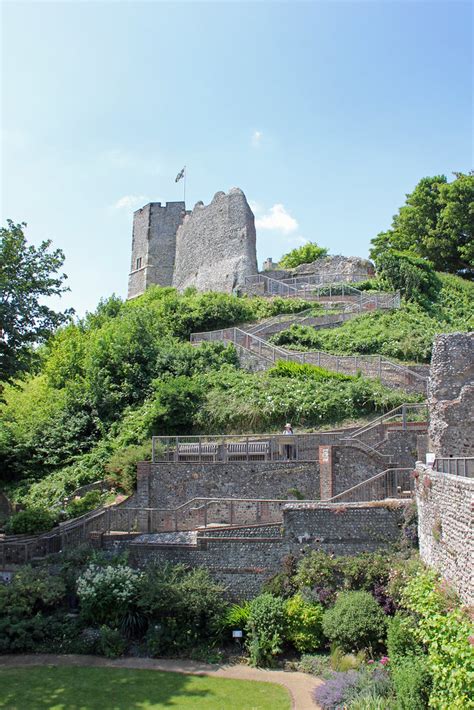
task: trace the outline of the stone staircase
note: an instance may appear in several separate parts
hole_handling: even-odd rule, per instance
[[[262,337],[242,328],[232,327],[213,331],[191,334],[190,340],[194,344],[202,342],[216,342],[232,343],[241,354],[244,350],[243,364],[247,365],[246,356],[252,356],[252,360],[258,362],[258,369],[266,369],[272,366],[279,360],[289,361],[302,364],[306,363],[316,365],[335,372],[351,375],[355,375],[361,372],[364,376],[380,379],[383,384],[391,388],[402,388],[408,391],[426,394],[428,380],[428,376],[420,373],[418,367],[416,371],[409,367],[395,363],[380,356],[363,356],[357,355],[351,356],[335,355],[322,351],[310,351],[304,352],[289,350],[270,344]]]

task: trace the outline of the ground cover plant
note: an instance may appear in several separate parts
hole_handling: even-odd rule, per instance
[[[0,708],[11,710],[23,710],[30,707],[39,710],[129,710],[136,708],[143,710],[156,710],[166,707],[177,707],[192,710],[212,710],[227,707],[232,697],[232,710],[246,710],[250,707],[260,710],[290,710],[290,699],[287,690],[278,684],[188,675],[158,671],[109,668],[68,667],[48,666],[46,667],[0,669]]]

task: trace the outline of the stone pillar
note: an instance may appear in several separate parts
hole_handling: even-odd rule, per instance
[[[333,496],[333,447],[329,445],[323,445],[319,447],[320,480],[320,496],[321,500],[327,500]]]
[[[150,482],[152,470],[152,465],[150,461],[137,462],[137,493],[136,497],[137,501],[137,507],[142,508],[146,508],[150,507]]]

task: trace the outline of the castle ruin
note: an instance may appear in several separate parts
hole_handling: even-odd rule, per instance
[[[208,206],[199,201],[192,211],[186,211],[185,202],[151,203],[134,212],[131,266],[128,289],[128,299],[133,298],[143,293],[149,285],[173,286],[181,291],[189,287],[195,287],[201,291],[217,291],[232,293],[244,284],[245,277],[257,273],[255,219],[243,191],[234,187],[228,193],[218,192]]]

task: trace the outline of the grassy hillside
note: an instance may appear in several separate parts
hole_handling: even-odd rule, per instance
[[[330,330],[317,331],[311,327],[294,326],[272,337],[272,343],[293,347],[302,350],[322,350],[337,354],[379,354],[407,362],[427,363],[430,359],[433,340],[437,333],[470,330],[474,327],[474,284],[453,275],[438,274],[442,285],[436,301],[424,307],[418,303],[403,301],[400,309],[390,312],[377,312],[365,314],[344,323],[341,327]]]
[[[251,374],[240,370],[235,349],[213,342],[194,349],[188,341],[190,332],[218,328],[291,309],[297,310],[308,306],[303,302],[241,298],[213,293],[199,295],[191,291],[179,297],[173,289],[152,288],[136,300],[124,303],[114,297],[100,305],[95,313],[60,330],[41,352],[41,365],[16,387],[5,387],[5,402],[1,407],[0,444],[3,484],[13,497],[30,505],[55,501],[82,484],[108,476],[123,490],[130,490],[133,483],[135,461],[149,456],[151,434],[278,430],[288,419],[298,426],[313,427],[388,409],[410,398],[402,392],[388,390],[375,381],[337,375],[316,369],[279,367],[266,374]]]

